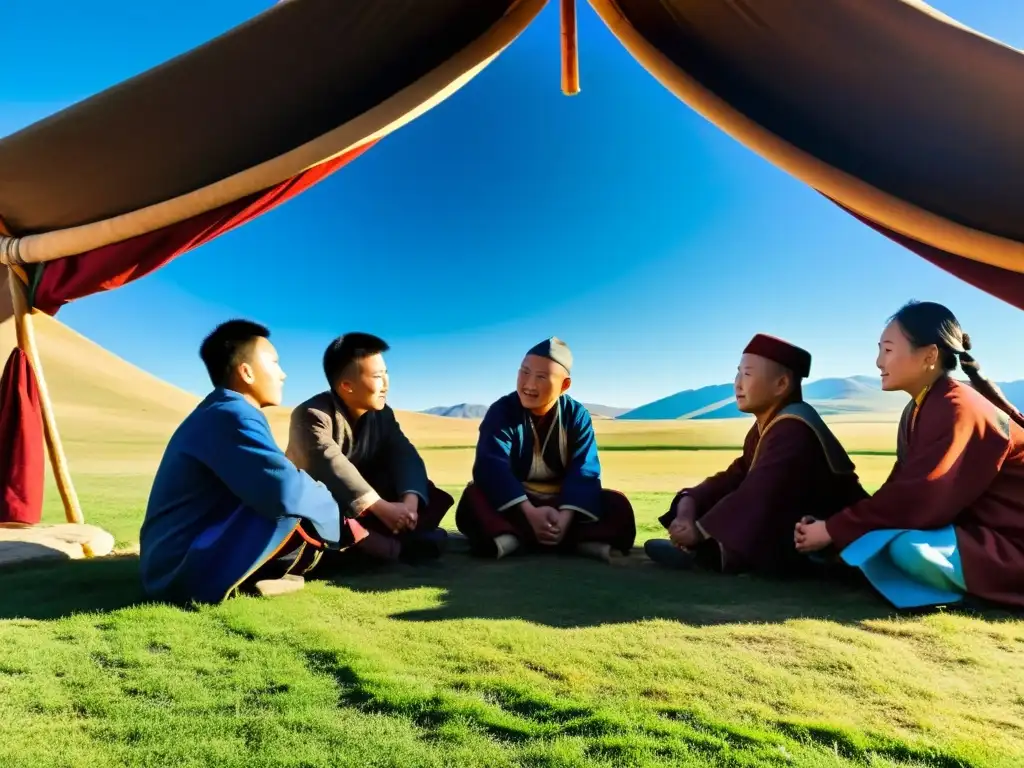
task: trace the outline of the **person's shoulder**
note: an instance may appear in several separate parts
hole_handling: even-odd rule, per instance
[[[518,413],[522,411],[522,406],[517,392],[512,392],[497,399],[488,406],[485,417],[494,416],[506,417]]]
[[[935,428],[944,429],[951,423],[955,429],[962,431],[970,428],[978,436],[996,434],[1005,440],[1017,442],[1019,435],[1013,427],[1017,426],[1011,417],[968,383],[962,382],[947,376],[945,381],[937,383],[932,397],[927,397],[921,409],[921,416],[926,418]],[[928,407],[929,402],[934,400],[936,405]]]
[[[560,396],[562,401],[561,405],[563,412],[570,416],[580,423],[592,422],[592,416],[589,410],[585,405],[568,394],[564,394]]]
[[[950,428],[965,429],[969,424],[978,425],[993,421],[998,410],[992,403],[970,385],[947,376],[936,382],[921,403],[916,420],[917,424],[928,430],[939,430],[944,431]]]
[[[215,389],[199,404],[182,425],[181,430],[184,434],[197,431],[208,434],[211,429],[224,433],[253,426],[263,427],[267,425],[266,415],[244,398],[241,394],[225,389]]]
[[[333,419],[335,410],[333,398],[330,391],[323,391],[307,399],[293,408],[290,419],[293,423],[308,421],[312,416],[321,419]]]
[[[306,399],[295,407],[294,411],[305,410],[317,410],[328,414],[334,410],[334,403],[332,394],[329,390],[325,390],[314,395]]]
[[[808,405],[807,409],[801,408],[785,409],[777,415],[766,431],[764,436],[766,440],[778,441],[782,440],[801,443],[818,442],[818,431],[830,432],[828,427],[812,407]]]
[[[382,424],[387,425],[397,425],[399,422],[398,416],[394,409],[389,405],[385,404],[379,411],[375,412],[371,411],[368,415],[373,414],[373,417]]]

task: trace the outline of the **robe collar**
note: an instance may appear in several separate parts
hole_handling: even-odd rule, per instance
[[[781,411],[788,406],[798,402],[802,402],[802,396],[796,392],[780,401],[773,410],[769,413],[769,417],[765,421],[763,427],[759,421],[755,419],[755,423],[757,427],[759,437],[763,434],[766,429],[775,421]]]

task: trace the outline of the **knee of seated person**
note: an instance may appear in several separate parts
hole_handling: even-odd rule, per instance
[[[902,568],[908,565],[913,565],[916,561],[920,559],[920,545],[915,536],[913,531],[908,531],[900,534],[889,543],[888,548],[888,553],[895,564]]]

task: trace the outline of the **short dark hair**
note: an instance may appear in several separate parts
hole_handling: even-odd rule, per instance
[[[329,385],[333,389],[352,363],[370,356],[388,351],[390,347],[382,338],[366,333],[355,332],[346,334],[335,339],[328,345],[323,357],[323,365],[324,373]]]
[[[216,327],[204,340],[200,348],[200,356],[206,367],[210,380],[214,387],[223,387],[229,384],[233,370],[249,356],[257,338],[270,338],[270,331],[264,326],[248,320],[234,319],[225,322]]]

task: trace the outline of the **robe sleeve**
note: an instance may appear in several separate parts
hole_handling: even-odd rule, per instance
[[[333,426],[329,416],[314,408],[301,408],[294,411],[291,420],[288,453],[295,463],[325,484],[346,516],[355,517],[362,515],[368,508],[379,500],[380,496],[343,452],[342,446],[335,440]]]
[[[601,495],[601,470],[596,439],[591,416],[585,408],[579,407],[574,416],[568,437],[570,442],[570,451],[561,490],[559,508],[563,510],[570,510],[583,516],[583,522],[593,522],[599,520],[602,514]]]
[[[518,480],[512,470],[511,455],[513,440],[512,429],[508,424],[500,404],[492,405],[481,422],[472,475],[473,480],[496,511],[502,512],[528,500],[523,484]]]
[[[392,411],[387,410],[387,450],[391,476],[400,499],[411,492],[420,498],[424,505],[429,504],[427,471],[423,459],[402,430]]]
[[[675,508],[680,498],[687,496],[691,497],[696,505],[698,518],[703,515],[729,494],[737,490],[746,478],[750,459],[754,448],[752,444],[755,434],[755,426],[745,439],[742,454],[733,461],[726,469],[711,476],[696,486],[682,489],[673,500],[668,513],[662,522],[667,526],[675,516]]]
[[[835,547],[841,550],[865,534],[878,529],[904,529],[927,530],[940,528],[952,523],[958,515],[980,496],[996,477],[1008,448],[1007,440],[990,426],[981,422],[963,406],[947,399],[941,399],[926,404],[920,411],[913,441],[887,481],[874,495],[847,508],[828,519],[825,524]]]
[[[296,467],[279,448],[264,417],[242,417],[222,411],[212,423],[213,427],[207,437],[192,448],[193,455],[216,475],[242,504],[261,516],[272,519],[295,517],[309,521],[324,542],[336,545],[341,539],[340,515],[338,505],[327,487]]]
[[[743,519],[771,519],[797,504],[805,490],[800,481],[802,469],[821,447],[811,427],[796,419],[787,419],[772,426],[764,435],[758,448],[758,460],[748,470],[739,458],[704,495],[698,503],[707,502],[720,492],[726,493],[698,518],[697,525],[704,535],[717,540],[728,539],[730,531]],[[724,491],[734,485],[734,490]]]

